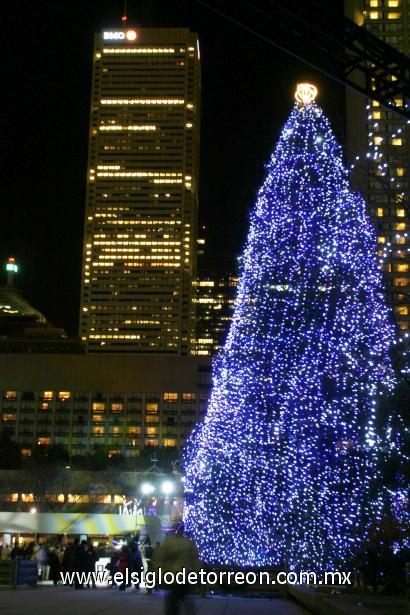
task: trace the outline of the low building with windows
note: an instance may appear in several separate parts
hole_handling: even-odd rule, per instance
[[[195,424],[204,415],[210,388],[211,374],[210,360],[205,357],[141,354],[92,354],[0,353],[0,401],[1,431],[20,444],[23,454],[29,456],[34,445],[61,444],[73,456],[90,454],[104,448],[110,456],[119,455],[136,458],[145,446],[180,448]]]

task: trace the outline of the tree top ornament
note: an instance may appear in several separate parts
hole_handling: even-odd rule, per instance
[[[314,102],[317,95],[318,91],[315,85],[308,83],[299,83],[296,88],[295,97],[296,101],[302,106],[308,105]]]

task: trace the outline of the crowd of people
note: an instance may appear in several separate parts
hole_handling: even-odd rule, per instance
[[[64,547],[60,544],[46,543],[40,544],[33,542],[26,545],[15,545],[11,548],[7,545],[0,545],[0,560],[27,559],[37,561],[40,581],[51,580],[56,586],[61,580],[60,573],[86,573],[96,571],[96,564],[100,555],[90,541],[75,538],[73,542],[69,543]],[[110,551],[110,561],[106,568],[113,580],[116,572],[120,572],[125,575],[127,568],[130,572],[137,572],[141,578],[141,570],[154,570],[154,557],[160,546],[159,541],[153,548],[148,538],[140,548],[138,535],[129,542],[122,545],[119,550],[113,547]],[[86,585],[81,585],[77,579],[73,586],[77,589],[83,589]],[[119,590],[125,590],[125,583],[119,586]],[[95,581],[91,585],[95,587]]]
[[[143,577],[142,572],[154,572],[160,567],[174,574],[186,567],[188,571],[198,569],[197,554],[192,542],[183,536],[181,528],[175,532],[171,532],[163,543],[157,542],[153,547],[148,536],[141,545],[138,534],[118,549],[112,546],[109,561],[105,567],[115,587],[115,572],[122,573],[123,582],[117,586],[120,591],[124,591],[130,582],[132,572],[137,572],[140,583],[133,580],[132,584],[138,591]],[[27,559],[36,560],[38,565],[39,580],[50,580],[56,585],[61,582],[60,573],[88,573],[96,571],[96,564],[100,555],[90,541],[77,539],[63,547],[60,543],[51,543],[39,544],[32,542],[25,546],[14,545],[12,549],[7,545],[0,546],[0,559]],[[167,588],[165,599],[165,615],[177,615],[183,605],[186,612],[193,612],[193,604],[189,596],[188,586],[175,583]],[[76,574],[72,586],[78,590],[95,586],[95,581],[89,576],[89,584],[81,583]],[[157,587],[148,587],[146,592],[151,593]],[[125,582],[128,575],[129,583]]]
[[[59,543],[55,544],[51,543],[44,543],[40,544],[32,542],[26,545],[20,545],[16,544],[11,549],[9,545],[2,545],[0,548],[0,560],[12,559],[10,560],[18,559],[33,560],[37,561],[40,581],[51,580],[56,585],[61,581],[60,574],[63,571],[67,572],[76,570],[84,572],[90,572],[95,570],[95,564],[98,558],[97,552],[90,541],[76,539],[65,547]]]

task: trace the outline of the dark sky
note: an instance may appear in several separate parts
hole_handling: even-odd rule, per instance
[[[93,32],[121,25],[124,2],[114,0],[84,1],[37,0],[33,2],[15,0],[2,5],[2,45],[1,176],[0,189],[3,214],[0,229],[0,248],[1,268],[9,255],[16,256],[21,267],[18,283],[28,300],[51,320],[72,334],[77,334],[84,207]],[[297,81],[312,79],[319,85],[319,103],[326,109],[341,142],[344,136],[343,89],[338,85],[192,0],[128,0],[128,25],[144,27],[187,27],[199,33],[201,52],[202,82],[200,202],[200,223],[207,225],[208,254],[239,254],[248,228],[248,213],[264,175],[264,166],[293,103],[293,92]]]

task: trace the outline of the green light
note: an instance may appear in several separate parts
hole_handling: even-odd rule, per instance
[[[16,263],[14,263],[8,262],[6,265],[6,271],[11,272],[17,273],[18,271],[18,267]]]

